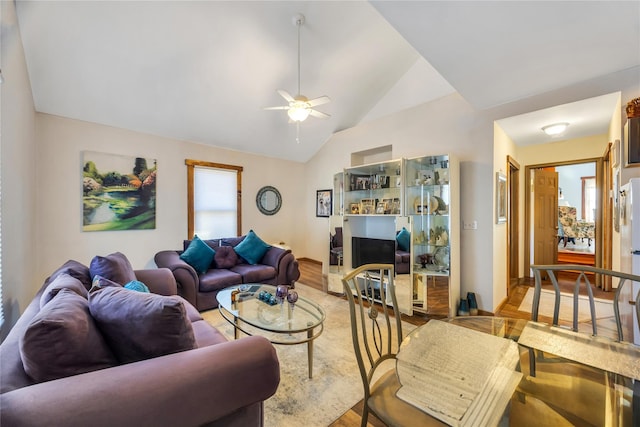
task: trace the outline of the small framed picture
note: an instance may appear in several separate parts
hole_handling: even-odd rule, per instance
[[[380,202],[378,202],[376,206],[376,210],[375,213],[378,214],[385,214],[386,208],[386,203],[382,201]]]
[[[329,217],[331,213],[332,207],[332,190],[328,189],[329,190],[316,190],[316,217]]]
[[[360,213],[360,204],[358,203],[351,203],[350,206],[350,214],[355,215],[359,215]]]
[[[375,200],[373,199],[361,199],[360,204],[360,214],[366,215],[369,214],[374,214],[375,208]]]

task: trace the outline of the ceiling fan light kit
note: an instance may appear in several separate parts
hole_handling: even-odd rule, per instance
[[[331,116],[320,111],[313,109],[313,107],[330,102],[330,97],[323,96],[310,100],[305,96],[300,93],[300,28],[305,22],[305,18],[303,14],[297,14],[293,16],[293,24],[297,27],[298,35],[298,74],[297,85],[298,94],[294,97],[289,94],[286,90],[278,89],[277,91],[289,104],[284,106],[268,107],[264,109],[269,110],[287,110],[287,114],[291,122],[298,125],[310,116],[318,118],[327,118]]]

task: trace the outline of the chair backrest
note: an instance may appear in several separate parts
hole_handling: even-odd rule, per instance
[[[565,206],[559,206],[558,209],[559,223],[561,226],[563,232],[563,236],[570,237],[576,237],[576,224],[577,210],[575,207]]]
[[[344,290],[348,298],[354,349],[365,391],[365,403],[370,395],[370,384],[376,369],[386,360],[395,358],[402,340],[402,325],[394,288],[394,266],[390,264],[366,264],[352,271],[342,279]]]
[[[558,273],[563,272],[577,275],[573,285],[572,304],[573,308],[572,323],[572,330],[578,332],[579,314],[580,289],[584,288],[588,297],[589,312],[593,335],[598,335],[597,326],[597,316],[594,297],[591,283],[589,276],[595,277],[600,276],[600,280],[604,281],[610,278],[614,287],[617,279],[617,287],[613,296],[613,310],[619,342],[624,340],[623,328],[620,307],[621,296],[625,296],[622,303],[627,304],[624,299],[631,301],[632,291],[632,282],[640,282],[640,276],[631,274],[582,265],[561,264],[563,265],[532,265],[535,281],[535,287],[532,308],[532,321],[538,321],[543,274],[547,276],[553,286],[554,296],[553,325],[559,325],[561,291],[558,279]],[[636,305],[635,310],[640,322],[640,310],[636,297]]]

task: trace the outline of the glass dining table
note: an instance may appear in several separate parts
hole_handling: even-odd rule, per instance
[[[607,339],[581,334],[522,319],[476,316],[449,318],[447,323],[494,336],[505,338],[517,342],[519,359],[515,371],[521,372],[523,376],[515,381],[516,386],[503,412],[498,413],[501,426],[640,426],[640,348],[629,343],[618,343]],[[408,353],[412,346],[418,346],[427,329],[429,323],[417,328],[405,337],[399,351],[398,360],[402,359],[403,352]],[[409,375],[415,381],[415,373],[423,368],[418,366],[412,371],[397,369],[400,384],[407,384]],[[481,358],[482,354],[474,353],[474,341],[468,341],[464,345],[468,350],[467,356]],[[429,357],[413,359],[418,365]],[[432,408],[417,408],[433,415]],[[435,418],[434,426],[441,423]]]

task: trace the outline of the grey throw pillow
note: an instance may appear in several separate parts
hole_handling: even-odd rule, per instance
[[[90,311],[107,342],[121,363],[128,363],[192,349],[197,347],[192,326],[182,300],[174,296],[162,296],[157,294],[134,292],[121,287],[93,288],[89,296]]]
[[[53,299],[44,306],[41,310],[31,321],[24,334],[19,341],[20,354],[25,371],[34,381],[39,382],[47,381],[110,367],[117,365],[117,360],[107,345],[90,314],[87,299],[68,289],[61,289]]]

